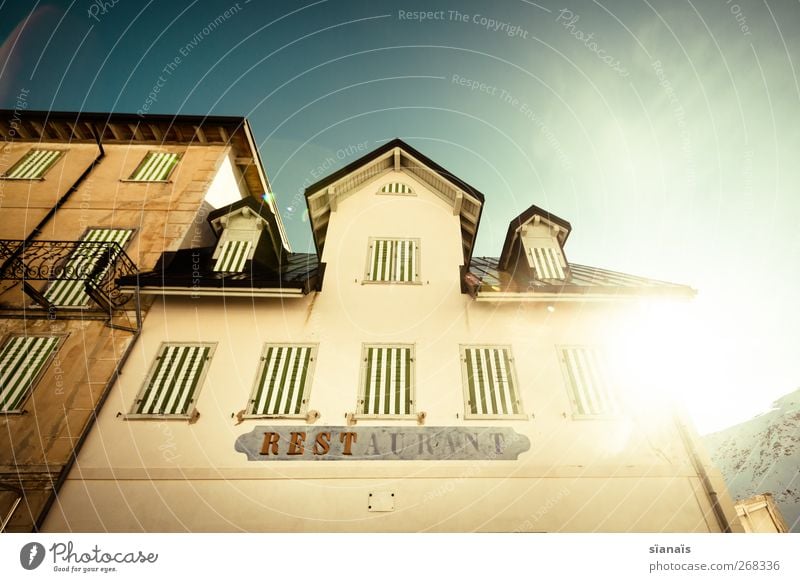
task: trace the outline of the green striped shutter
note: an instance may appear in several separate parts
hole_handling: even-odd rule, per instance
[[[418,280],[417,267],[417,246],[415,240],[394,240],[378,239],[371,242],[369,270],[367,279],[371,281],[402,282],[413,282]]]
[[[166,181],[170,175],[180,159],[181,155],[176,153],[160,152],[148,152],[143,160],[131,176],[129,180],[136,181],[150,182],[157,181]]]
[[[561,354],[569,382],[571,399],[577,415],[586,416],[614,414],[619,413],[619,408],[610,388],[609,376],[602,353],[598,349],[589,347],[570,347],[561,349]]]
[[[412,378],[413,355],[411,346],[370,346],[365,349],[363,394],[359,402],[359,413],[366,415],[409,415],[413,413]]]
[[[44,291],[44,297],[54,305],[62,307],[83,307],[88,304],[89,298],[85,291],[86,278],[77,280],[56,280]],[[82,248],[80,244],[76,250],[65,264],[66,273],[82,273],[84,277],[88,277],[97,263],[103,256],[107,249],[100,245],[86,245]],[[130,229],[98,229],[89,229],[81,240],[91,242],[116,242],[122,249],[128,241],[134,232]],[[110,258],[113,262],[116,249],[112,249]]]
[[[563,280],[566,276],[561,261],[561,254],[559,249],[543,247],[532,247],[528,249],[532,266],[533,264],[538,279],[558,279]]]
[[[214,272],[222,272],[239,273],[244,270],[245,263],[248,258],[252,245],[252,241],[234,241],[230,240],[223,243],[219,256],[213,268]]]
[[[407,185],[403,183],[399,182],[395,182],[384,185],[381,189],[381,193],[400,194],[408,195],[413,193],[412,189]]]
[[[212,346],[205,344],[165,344],[161,349],[147,382],[134,406],[133,414],[154,415],[189,415],[199,389],[199,384],[206,366],[210,360]]]
[[[40,179],[60,157],[63,152],[59,150],[31,149],[11,168],[4,174],[3,178],[16,179]]]
[[[519,399],[513,376],[513,361],[510,348],[499,347],[497,348],[464,348],[464,355],[468,393],[468,408],[471,415],[516,415],[522,413]]]
[[[268,345],[265,350],[255,387],[248,408],[248,415],[299,415],[305,412],[311,380],[309,372],[314,358],[314,346]]]
[[[0,352],[0,412],[19,411],[27,395],[51,356],[58,346],[61,337],[21,336],[14,336],[7,341]]]

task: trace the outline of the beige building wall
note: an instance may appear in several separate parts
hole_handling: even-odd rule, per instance
[[[556,347],[560,345],[597,344],[613,348],[630,305],[624,302],[564,302],[551,312],[544,303],[477,303],[459,290],[459,266],[463,263],[459,219],[443,201],[408,174],[387,172],[362,187],[332,212],[323,259],[327,266],[323,291],[297,299],[157,298],[151,308],[139,340],[44,525],[51,531],[719,531],[711,504],[671,415],[644,386],[622,386],[626,414],[611,419],[575,420]],[[413,343],[415,347],[415,412],[426,412],[425,426],[503,426],[527,436],[532,446],[515,461],[251,461],[233,449],[236,438],[260,425],[305,427],[311,434],[320,425],[346,428],[345,414],[356,411],[363,343]],[[298,342],[319,344],[308,407],[321,413],[315,425],[299,419],[236,419],[236,414],[247,406],[264,342]],[[127,418],[162,342],[215,342],[217,347],[197,400],[198,421]],[[459,344],[511,345],[525,419],[466,420]],[[420,284],[363,284],[370,236],[419,238],[421,253]],[[369,510],[369,493],[394,493],[394,511],[374,512]],[[416,196],[377,195],[382,184],[402,180],[414,189]],[[357,426],[417,426],[416,420],[358,419]],[[722,489],[722,502],[731,520],[735,514]]]
[[[100,153],[96,145],[82,144],[69,145],[59,142],[46,143],[32,142],[12,142],[5,144],[0,152],[0,171],[5,172],[10,168],[32,148],[64,150],[63,155],[47,173],[43,180],[0,180],[1,206],[3,219],[0,223],[0,238],[5,239],[24,239],[92,163]]]
[[[61,334],[65,340],[41,378],[35,385],[21,414],[0,414],[0,482],[23,488],[25,495],[6,527],[6,531],[21,532],[31,531],[100,403],[128,346],[134,341],[134,333],[109,329],[102,315],[73,313],[47,317],[22,293],[20,281],[8,280],[0,281],[0,342],[11,334]],[[141,270],[151,269],[163,251],[176,248],[188,230],[219,167],[225,162],[230,148],[220,145],[154,145],[106,144],[105,155],[45,226],[35,240],[78,241],[88,227],[135,228],[136,233],[124,250]],[[95,144],[37,141],[6,144],[0,153],[0,175],[32,148],[64,150],[64,154],[41,180],[0,180],[0,239],[24,239],[97,158],[100,150]],[[178,152],[184,155],[167,183],[137,183],[125,182],[149,150]],[[0,518],[4,518],[16,500],[16,494],[4,493],[0,498]],[[136,321],[134,312],[120,315],[121,322],[131,325]],[[47,282],[29,282],[36,287],[43,289]],[[24,316],[23,305],[29,308]]]

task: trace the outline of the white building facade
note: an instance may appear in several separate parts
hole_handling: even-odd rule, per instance
[[[292,253],[270,200],[232,176],[241,200],[211,209],[176,248],[167,249],[155,270],[119,282],[154,299],[137,342],[45,523],[46,531],[739,531],[735,511],[718,474],[695,444],[694,433],[656,392],[626,376],[625,333],[643,301],[683,301],[694,295],[690,288],[569,263],[563,250],[572,225],[535,205],[512,221],[499,258],[472,256],[485,196],[402,141],[395,139],[306,190],[316,254]]]

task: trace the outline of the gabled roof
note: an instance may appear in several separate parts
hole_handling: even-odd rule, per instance
[[[477,234],[484,198],[482,193],[448,171],[426,156],[398,138],[390,141],[307,188],[305,194],[317,254],[321,259],[331,212],[335,210],[339,202],[353,193],[358,187],[388,171],[404,170],[429,187],[448,204],[452,205],[454,213],[460,216],[464,264],[469,264]]]
[[[512,256],[515,245],[518,241],[521,228],[534,221],[538,218],[558,229],[557,237],[559,244],[563,248],[572,228],[569,222],[535,205],[532,205],[524,211],[510,222],[505,239],[499,260],[499,264],[504,268],[507,268],[509,260]]]

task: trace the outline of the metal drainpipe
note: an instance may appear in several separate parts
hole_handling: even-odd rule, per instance
[[[714,512],[715,517],[722,532],[727,533],[731,533],[731,526],[723,510],[719,501],[719,497],[700,458],[692,436],[678,413],[674,413],[673,416],[676,426],[683,442],[684,447],[688,453],[694,468],[700,478],[704,491],[708,497]]]

